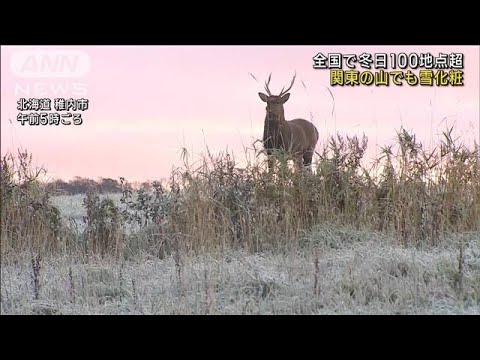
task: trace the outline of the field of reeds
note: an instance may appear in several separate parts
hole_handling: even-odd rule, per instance
[[[65,196],[41,181],[44,170],[36,168],[27,152],[1,155],[1,314],[374,314],[416,314],[421,313],[480,314],[480,149],[478,144],[465,145],[453,135],[454,129],[447,129],[436,146],[426,149],[405,129],[396,132],[396,142],[382,148],[380,156],[372,162],[363,158],[368,144],[366,137],[336,135],[329,138],[318,151],[312,170],[296,171],[280,153],[274,173],[267,173],[264,154],[256,150],[251,161],[240,169],[232,153],[211,154],[207,149],[201,161],[194,162],[185,150],[182,155],[183,166],[175,170],[167,181],[152,183],[151,188],[133,189],[122,177],[123,193],[109,196],[91,192],[83,195]]]

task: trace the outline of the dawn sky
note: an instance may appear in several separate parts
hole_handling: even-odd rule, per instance
[[[197,46],[129,46],[1,47],[1,154],[21,148],[33,153],[35,162],[46,167],[51,177],[69,179],[75,176],[95,178],[108,177],[117,179],[122,176],[132,181],[158,179],[168,177],[173,167],[181,165],[180,153],[183,146],[194,155],[193,162],[207,145],[212,153],[231,150],[242,167],[245,147],[252,157],[252,142],[262,137],[265,106],[258,96],[268,75],[272,71],[271,90],[275,94],[288,84],[296,70],[297,79],[285,108],[286,119],[302,117],[313,121],[320,133],[319,151],[329,136],[337,132],[348,135],[365,133],[369,139],[369,154],[374,156],[381,146],[391,143],[397,129],[401,126],[413,131],[427,147],[448,126],[455,125],[457,134],[467,143],[479,142],[479,51],[478,46]],[[464,86],[431,87],[423,86],[330,86],[330,70],[313,68],[313,58],[318,52],[352,54],[373,53],[430,53],[436,57],[439,53],[463,53],[465,57]],[[21,98],[87,98],[90,108],[82,113],[83,123],[79,125],[22,126],[17,120],[17,100]]]

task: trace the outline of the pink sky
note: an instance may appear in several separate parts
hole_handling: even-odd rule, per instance
[[[265,105],[257,95],[269,73],[273,73],[270,87],[275,93],[289,83],[296,70],[297,79],[285,108],[286,119],[301,117],[312,119],[320,132],[319,150],[327,138],[336,131],[349,135],[365,133],[369,138],[369,154],[374,155],[380,146],[391,143],[397,129],[402,125],[415,133],[427,147],[447,125],[455,124],[457,132],[467,143],[479,142],[479,52],[480,46],[188,46],[131,46],[1,47],[1,154],[21,147],[33,153],[36,163],[47,168],[51,177],[69,179],[74,176],[118,178],[122,176],[132,181],[168,177],[173,167],[181,164],[180,149],[186,147],[196,160],[207,144],[213,153],[229,149],[240,162],[244,156],[244,146],[251,148],[254,141],[262,136]],[[392,86],[387,87],[361,86],[330,87],[328,70],[313,69],[313,58],[318,52],[352,54],[385,52],[390,53],[463,53],[465,57],[465,86],[453,87]],[[84,97],[90,100],[90,108],[82,114],[83,124],[79,126],[22,126],[17,120],[17,100],[21,97]],[[65,59],[65,54],[81,57],[70,67],[53,67],[50,62],[39,71],[40,59]],[[327,86],[335,97],[335,111],[332,116],[332,101]],[[254,74],[258,83],[248,74]]]

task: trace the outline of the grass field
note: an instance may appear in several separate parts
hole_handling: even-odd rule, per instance
[[[52,204],[60,209],[62,217],[66,220],[72,220],[76,223],[79,228],[84,229],[86,225],[83,220],[87,213],[87,209],[83,206],[83,202],[85,198],[85,194],[78,194],[76,195],[59,195],[51,197]],[[99,195],[100,199],[111,199],[116,206],[120,207],[121,205],[120,199],[122,195],[117,193],[112,193],[110,194],[105,194]]]
[[[176,259],[174,255],[161,259],[143,253],[127,261],[119,261],[113,258],[91,259],[86,263],[67,256],[45,258],[40,280],[38,300],[35,296],[31,263],[28,257],[13,265],[2,266],[2,313],[7,314],[480,314],[480,236],[473,234],[454,239],[449,239],[442,245],[423,250],[401,247],[392,239],[378,234],[330,227],[317,227],[307,234],[289,251],[268,251],[252,254],[239,250],[216,252],[195,256],[182,256]],[[459,247],[450,245],[461,241],[466,244],[461,256]]]
[[[471,148],[454,141],[451,129],[437,148],[427,150],[405,131],[398,132],[397,145],[384,147],[382,155],[371,168],[361,161],[367,142],[357,138],[332,137],[317,159],[313,173],[295,171],[286,161],[279,161],[274,174],[267,173],[260,157],[240,170],[230,154],[206,154],[202,162],[192,164],[184,153],[184,166],[174,171],[167,183],[154,183],[151,190],[124,190],[123,194],[54,195],[39,179],[42,170],[35,169],[28,153],[8,154],[2,157],[1,280],[0,306],[2,314],[480,314],[480,152],[477,143]]]

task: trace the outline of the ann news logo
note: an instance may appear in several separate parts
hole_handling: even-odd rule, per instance
[[[78,50],[21,50],[13,53],[10,60],[10,67],[13,74],[16,78],[13,89],[16,97],[24,96],[29,97],[86,96],[88,91],[88,86],[84,79],[90,70],[90,57],[86,52]]]

